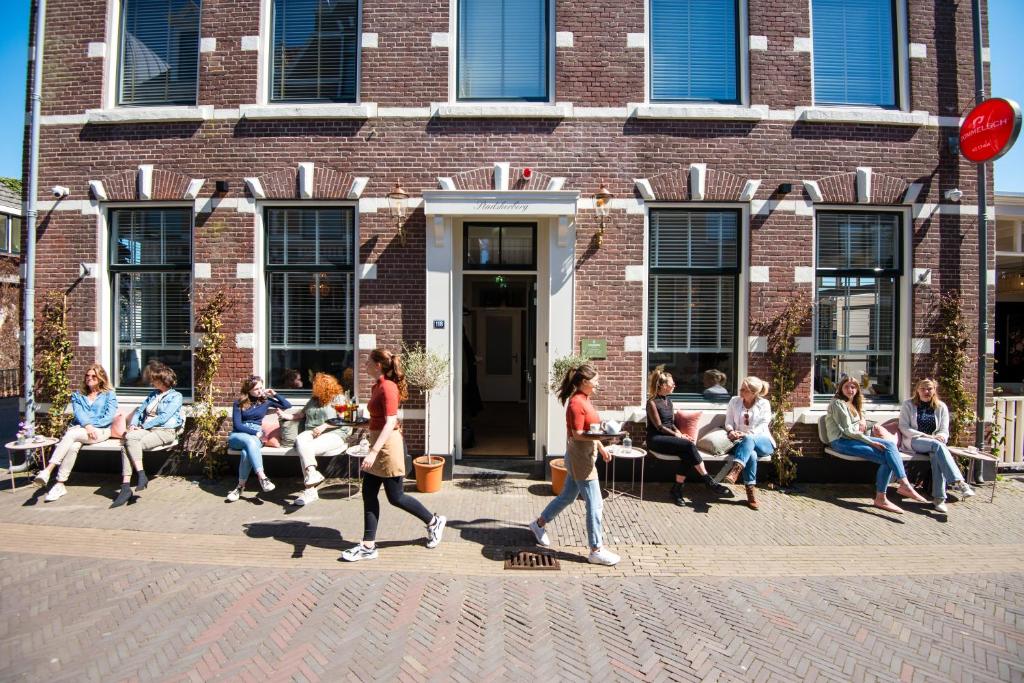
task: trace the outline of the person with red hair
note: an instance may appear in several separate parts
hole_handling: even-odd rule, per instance
[[[320,372],[314,376],[311,397],[302,410],[289,416],[285,412],[280,415],[281,419],[304,420],[304,430],[296,437],[295,447],[300,459],[303,474],[305,489],[292,503],[301,506],[307,505],[319,499],[316,487],[324,481],[325,477],[317,469],[316,457],[344,447],[351,430],[333,427],[327,421],[338,416],[333,406],[347,400],[337,379],[331,374]]]

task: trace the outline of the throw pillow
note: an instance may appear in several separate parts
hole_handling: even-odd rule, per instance
[[[295,443],[300,430],[301,420],[288,420],[281,422],[280,428],[280,435],[278,438],[281,446],[291,448]]]
[[[264,418],[261,424],[262,434],[261,440],[264,445],[275,447],[279,447],[280,443],[279,438],[281,433],[279,420],[277,415],[269,412]]]
[[[727,433],[724,429],[715,429],[699,439],[697,443],[698,449],[706,453],[710,453],[719,456],[723,455],[728,452],[735,446],[735,442],[730,440]]]
[[[699,423],[703,413],[702,411],[692,411],[676,410],[674,418],[674,422],[677,429],[692,442],[696,443],[698,439]]]
[[[876,425],[875,430],[875,436],[882,438],[895,444],[898,450],[901,448],[901,441],[902,434],[899,428],[899,421],[896,417],[883,423]]]

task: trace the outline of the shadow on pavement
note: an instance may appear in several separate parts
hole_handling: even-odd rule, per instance
[[[270,538],[293,546],[292,558],[302,558],[306,547],[310,546],[339,551],[339,552],[348,546],[337,529],[318,526],[310,526],[309,522],[299,521],[281,521],[260,522],[243,524],[243,528],[246,535],[252,538]]]

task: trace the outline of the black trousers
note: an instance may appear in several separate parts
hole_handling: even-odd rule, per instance
[[[416,499],[404,493],[404,476],[382,478],[372,474],[366,473],[363,478],[362,494],[364,511],[364,541],[375,541],[376,534],[380,513],[380,504],[378,499],[380,488],[383,486],[389,503],[417,517],[427,525],[432,521],[433,515]]]
[[[684,477],[691,468],[701,463],[702,459],[694,443],[688,440],[663,434],[650,434],[647,439],[648,448],[663,454],[676,455],[681,460],[677,474]]]

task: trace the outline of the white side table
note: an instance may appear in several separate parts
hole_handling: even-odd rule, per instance
[[[632,497],[642,501],[645,466],[647,452],[643,449],[634,447],[626,448],[620,445],[612,445],[605,448],[613,458],[610,469],[612,482],[609,490],[609,501],[622,496]],[[631,461],[631,486],[629,492],[616,489],[614,459],[625,459]],[[640,461],[641,473],[639,496],[631,492],[636,490],[636,461]]]
[[[39,461],[42,467],[46,468],[46,449],[56,444],[58,440],[50,437],[38,437],[20,444],[16,440],[5,444],[8,454],[9,465],[8,472],[10,476],[13,493],[16,489],[15,473],[20,473],[29,469],[30,460],[34,459]],[[13,455],[15,451],[23,451],[25,459],[23,465],[16,468],[13,463]]]
[[[357,462],[357,481],[358,479],[357,489],[361,491],[361,483],[362,461],[368,454],[368,450],[364,450],[361,446],[357,444],[346,449],[346,453],[349,458],[348,468],[350,473],[351,463],[354,458]],[[349,498],[352,498],[352,489],[351,478],[348,476]]]

